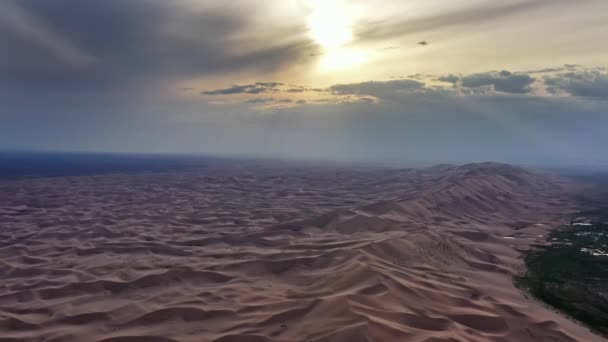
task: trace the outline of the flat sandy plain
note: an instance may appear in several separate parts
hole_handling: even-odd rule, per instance
[[[424,169],[389,169],[285,163],[225,162],[200,170],[44,178],[0,181],[0,341],[226,342],[307,341],[357,342],[430,341],[604,341],[584,327],[564,317],[524,294],[513,285],[512,277],[523,269],[522,251],[544,242],[548,231],[561,224],[566,214],[578,208],[570,196],[576,187],[565,180],[502,164],[441,165]]]

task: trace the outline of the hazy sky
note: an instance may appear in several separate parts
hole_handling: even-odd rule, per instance
[[[221,1],[193,0],[1,0],[0,5],[0,149],[35,149],[240,154],[314,158],[386,161],[466,161],[489,160],[531,163],[608,163],[608,19],[608,0],[435,0],[431,1],[345,0],[263,0]]]

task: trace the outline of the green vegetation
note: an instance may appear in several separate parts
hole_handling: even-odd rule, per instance
[[[527,289],[532,295],[603,334],[608,335],[608,210],[603,211],[582,212],[573,216],[570,225],[561,228],[549,236],[552,245],[538,248],[529,252],[526,257],[527,274],[517,279],[518,285]]]

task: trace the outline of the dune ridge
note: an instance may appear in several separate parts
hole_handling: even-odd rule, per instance
[[[460,166],[442,165],[425,169],[356,169],[245,165],[220,165],[200,171],[192,171],[0,181],[1,238],[0,245],[0,341],[185,341],[242,342],[349,341],[604,341],[584,328],[531,299],[514,287],[510,278],[522,268],[521,251],[544,241],[547,231],[561,222],[563,214],[578,207],[569,194],[573,186],[569,181],[504,164],[486,163]]]

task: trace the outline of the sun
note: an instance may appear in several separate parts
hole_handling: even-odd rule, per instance
[[[316,42],[328,50],[337,48],[351,42],[353,38],[350,18],[346,7],[341,0],[309,0],[310,7],[312,10],[308,20],[308,25],[311,36]]]
[[[367,61],[367,53],[359,48],[348,45],[353,42],[353,32],[352,28],[353,24],[352,14],[349,9],[342,0],[308,0],[310,12],[308,19],[309,34],[316,43],[323,47],[323,54],[319,61],[318,66],[321,71],[337,71],[351,68]]]

